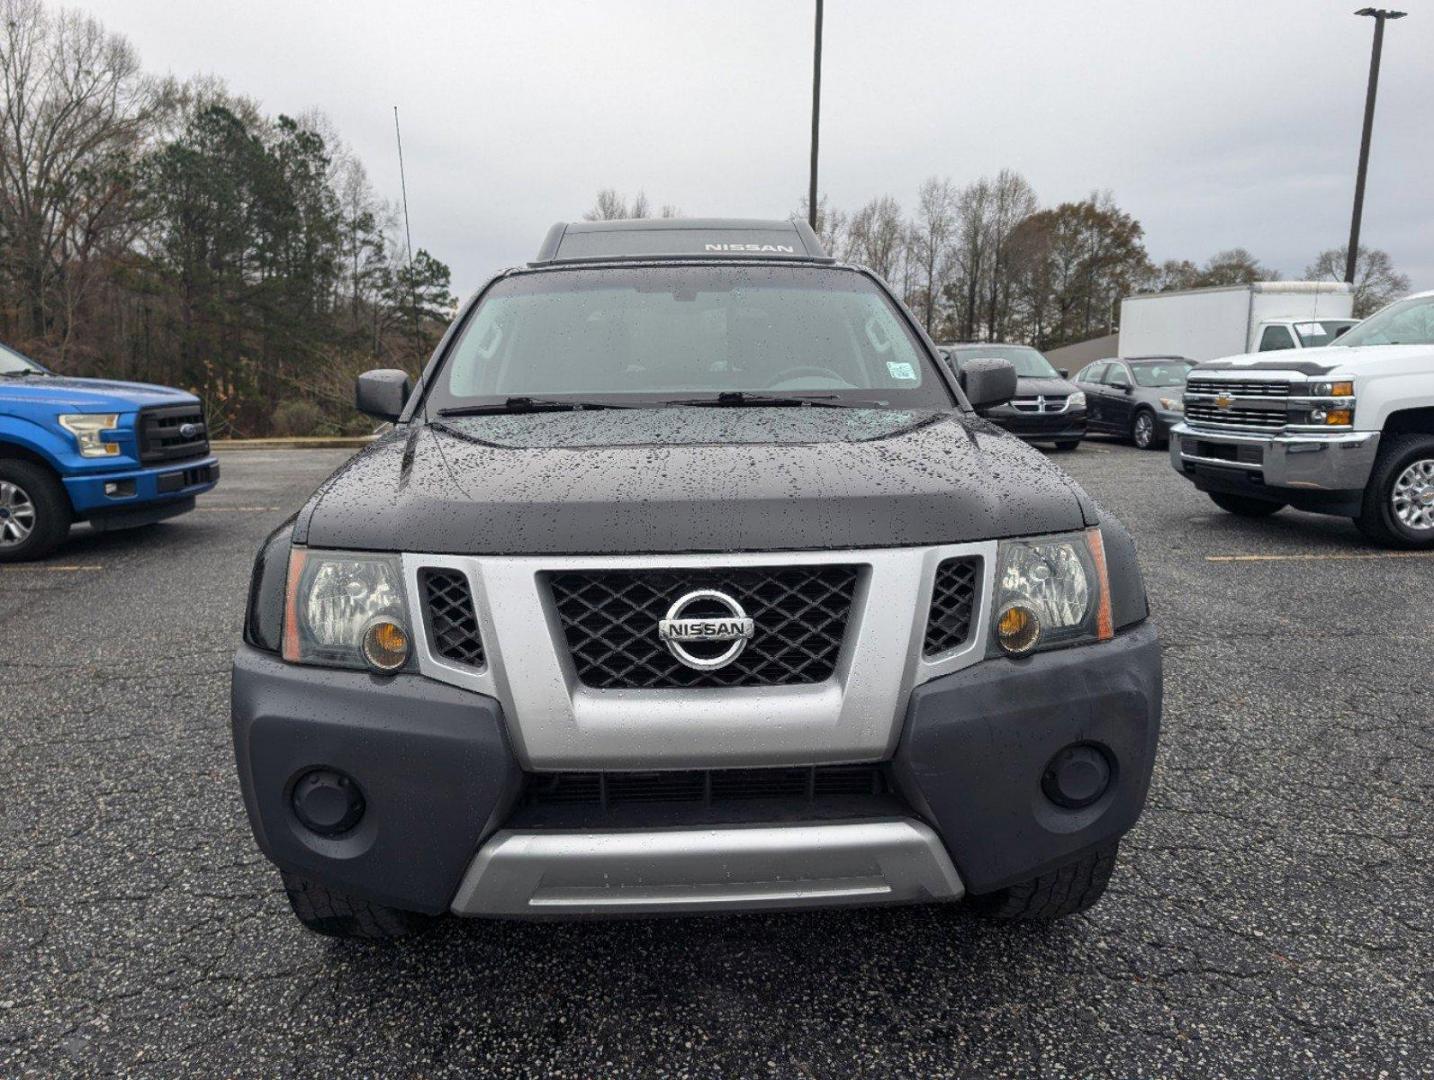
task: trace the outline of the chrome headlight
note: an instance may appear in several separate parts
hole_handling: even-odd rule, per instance
[[[1066,409],[1084,408],[1087,402],[1086,394],[1080,391],[1076,391],[1067,397]]]
[[[1159,403],[1163,409],[1169,412],[1182,413],[1184,412],[1183,402],[1179,398],[1160,397]]]
[[[120,449],[118,443],[105,441],[101,438],[102,432],[114,430],[118,423],[118,414],[67,414],[57,416],[57,422],[76,439],[80,454],[84,457],[104,457],[119,455]]]
[[[411,666],[413,654],[399,556],[351,552],[315,551],[296,547],[291,550],[287,582],[282,657],[291,662],[350,668],[365,668],[388,675]]]
[[[1024,655],[1035,651],[1111,639],[1113,628],[1103,542],[1098,527],[1081,532],[1000,542],[994,589],[993,618],[988,655]]]

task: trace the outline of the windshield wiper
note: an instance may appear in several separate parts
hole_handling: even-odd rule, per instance
[[[24,368],[11,371],[0,372],[4,377],[20,377],[39,376],[45,374],[35,369]]]
[[[807,395],[778,395],[754,394],[741,391],[720,392],[712,397],[667,400],[663,404],[671,406],[722,407],[792,407],[809,406],[825,408],[852,408],[885,405],[885,402],[841,402],[835,394]]]
[[[581,411],[607,409],[626,409],[634,406],[598,401],[578,401],[512,396],[500,402],[468,406],[458,406],[439,409],[437,415],[441,417],[454,417],[549,411]]]

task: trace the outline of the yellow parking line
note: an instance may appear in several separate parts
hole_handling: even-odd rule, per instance
[[[1404,552],[1354,553],[1308,554],[1275,555],[1271,554],[1250,554],[1206,556],[1204,561],[1215,562],[1270,562],[1293,561],[1356,561],[1390,559],[1434,558],[1434,551],[1409,551]]]
[[[19,572],[67,572],[96,571],[103,570],[103,566],[98,564],[52,565],[40,564],[36,565],[24,565],[0,566],[0,572],[14,573]]]

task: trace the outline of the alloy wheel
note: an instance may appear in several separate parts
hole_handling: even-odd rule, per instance
[[[1136,416],[1133,439],[1138,448],[1145,449],[1152,444],[1154,436],[1154,425],[1152,417],[1148,413],[1142,412]]]
[[[1420,531],[1434,530],[1434,459],[1421,459],[1413,462],[1400,473],[1393,486],[1390,497],[1393,514],[1407,528]]]
[[[0,480],[0,547],[14,547],[24,543],[32,534],[36,519],[36,509],[27,491],[11,481]]]

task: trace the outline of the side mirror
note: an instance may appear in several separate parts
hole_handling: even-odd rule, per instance
[[[1017,394],[1017,375],[1014,367],[1008,360],[987,358],[969,360],[962,366],[958,380],[973,408],[989,408],[1009,402]]]
[[[1063,379],[1070,379],[1070,373],[1068,368],[1060,368],[1056,369],[1059,376]]]
[[[381,420],[397,420],[412,390],[412,384],[407,372],[395,369],[375,369],[359,375],[356,381],[355,396],[355,406],[358,411]]]
[[[1133,392],[1133,385],[1129,383],[1121,385],[1121,391],[1125,394],[1130,396]]]

